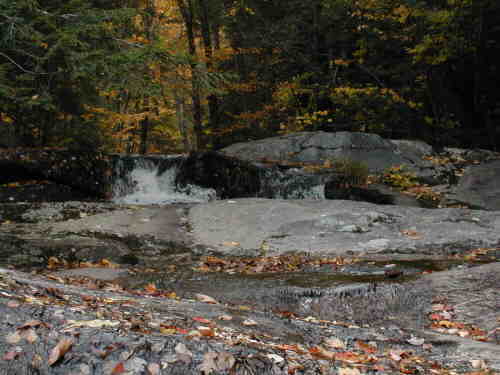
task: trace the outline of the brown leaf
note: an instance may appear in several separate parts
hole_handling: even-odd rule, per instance
[[[361,350],[367,353],[371,354],[376,353],[377,349],[373,346],[366,343],[362,341],[358,340],[357,342],[356,340],[356,346]]]
[[[336,352],[335,359],[342,361],[353,363],[357,363],[364,362],[366,358],[364,355],[348,351],[337,353]]]
[[[402,230],[401,233],[412,239],[421,239],[422,237],[421,233],[416,232],[415,230],[411,230],[407,229],[408,230]]]
[[[73,344],[73,340],[69,338],[62,338],[58,343],[52,350],[49,356],[48,362],[49,366],[53,365],[61,359],[63,358],[65,354],[66,354]]]
[[[215,335],[215,334],[214,330],[209,327],[205,327],[201,326],[197,328],[197,331],[202,335],[200,336],[209,337],[214,337]]]

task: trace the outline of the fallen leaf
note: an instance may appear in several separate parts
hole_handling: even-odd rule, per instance
[[[224,246],[231,247],[239,246],[240,244],[239,242],[233,241],[225,241],[221,244]]]
[[[69,329],[83,327],[97,328],[110,327],[114,327],[119,325],[121,323],[118,321],[105,320],[99,319],[95,319],[97,320],[87,320],[89,321],[84,320],[78,321],[72,320],[68,320],[67,323],[66,327],[63,329]]]
[[[53,365],[61,359],[63,358],[65,354],[66,354],[73,344],[73,340],[69,338],[62,338],[58,343],[52,350],[49,355],[48,362],[49,366]]]
[[[200,302],[212,304],[218,304],[218,303],[214,298],[207,295],[201,294],[195,294],[196,299]]]
[[[177,334],[177,328],[175,327],[159,327],[161,328],[159,330],[161,334],[168,335],[172,335]]]
[[[419,338],[417,337],[411,336],[411,338],[406,341],[412,345],[417,346],[423,345],[425,340],[423,338]]]
[[[147,371],[148,375],[161,375],[160,368],[159,364],[155,363],[152,363],[147,366]]]
[[[228,321],[232,320],[233,318],[232,316],[224,314],[224,315],[219,316],[218,318],[219,320]]]
[[[359,370],[355,368],[339,368],[338,371],[338,375],[359,375],[361,374]]]
[[[353,363],[355,363],[364,362],[367,358],[363,355],[348,351],[344,351],[346,352],[340,352],[335,354],[335,359],[342,361]]]
[[[479,360],[475,359],[477,360],[471,360],[470,362],[473,368],[478,369],[483,369],[487,368],[486,362],[483,360]]]
[[[243,305],[239,305],[235,307],[237,310],[244,311],[251,311],[251,308],[248,306]]]
[[[325,338],[324,343],[325,345],[332,348],[343,349],[346,347],[344,342],[343,341],[339,339],[334,337],[331,337],[326,339]]]
[[[367,353],[371,354],[376,353],[377,349],[377,348],[373,346],[362,341],[358,340],[357,342],[356,340],[356,346],[361,350]]]
[[[107,259],[101,259],[98,264],[99,265],[103,267],[110,268],[117,268],[120,267],[116,264],[112,262]]]
[[[422,235],[414,230],[402,230],[401,233],[406,236],[412,239],[421,239],[422,237]]]
[[[111,373],[111,375],[116,375],[124,373],[126,371],[123,362],[120,362],[114,367]]]
[[[8,307],[12,308],[16,308],[20,306],[20,303],[16,301],[9,301],[7,304]]]
[[[147,293],[152,294],[156,293],[157,291],[156,285],[153,283],[148,283],[144,288],[144,289]]]
[[[247,319],[243,321],[242,324],[246,326],[254,326],[258,324],[257,322],[251,319]]]
[[[198,332],[200,332],[201,336],[208,337],[214,337],[215,335],[215,333],[213,329],[209,327],[199,326],[201,327],[197,327]]]
[[[273,361],[275,363],[280,363],[284,361],[284,358],[276,354],[267,354],[267,357]]]
[[[209,320],[201,317],[193,317],[192,320],[202,323],[207,324],[213,323]]]
[[[320,346],[316,346],[309,349],[309,353],[315,357],[321,359],[325,359],[334,360],[336,357],[336,353],[325,349]]]

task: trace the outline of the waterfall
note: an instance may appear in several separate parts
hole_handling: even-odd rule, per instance
[[[217,199],[216,189],[206,188],[191,184],[181,187],[176,184],[176,177],[186,158],[182,155],[166,156],[130,156],[116,156],[114,160],[113,195],[113,201],[117,203],[146,205],[153,204],[196,203],[206,202]],[[282,199],[324,199],[324,184],[329,176],[318,173],[308,173],[298,168],[285,169],[260,167],[259,171],[260,189],[255,191],[255,197]],[[213,177],[214,187],[216,186],[217,177]],[[230,198],[238,198],[237,193]]]
[[[215,199],[216,195],[214,190],[191,185],[182,188],[176,187],[175,180],[179,165],[183,158],[182,156],[176,156],[149,158],[131,156],[118,159],[115,166],[115,182],[113,186],[113,201],[122,204],[134,204],[145,205],[152,204],[197,203],[206,202]]]

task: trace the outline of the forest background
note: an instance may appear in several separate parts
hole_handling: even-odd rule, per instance
[[[343,130],[377,133],[388,138],[422,139],[433,144],[496,149],[500,132],[500,59],[500,2],[493,0],[99,0],[0,0],[0,147],[70,147],[132,153],[168,153],[220,148],[231,143],[304,130],[338,131]]]

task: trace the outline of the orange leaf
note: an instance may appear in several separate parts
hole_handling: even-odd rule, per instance
[[[366,343],[362,341],[358,340],[357,342],[356,340],[356,346],[361,350],[367,353],[374,354],[372,353],[376,353],[377,349],[373,346]]]
[[[125,371],[124,363],[120,362],[114,368],[111,373],[111,375],[115,375],[124,373]]]
[[[214,337],[215,335],[215,333],[211,328],[207,327],[198,327],[197,330],[201,335],[201,336],[208,337]]]
[[[455,323],[452,322],[447,320],[442,320],[438,322],[438,325],[443,327],[450,328],[455,326]]]
[[[200,317],[193,317],[192,320],[202,323],[206,324],[210,324],[211,322],[210,320]]]
[[[362,362],[366,359],[365,358],[364,356],[353,352],[348,351],[344,352],[336,353],[335,358],[336,359],[341,361],[350,362]]]
[[[329,351],[321,347],[317,346],[309,349],[310,354],[317,358],[321,359],[325,359],[334,360],[336,357],[336,353],[334,352]]]
[[[154,283],[151,283],[147,284],[144,288],[146,292],[152,294],[157,292],[157,289]]]
[[[441,314],[435,313],[429,315],[429,319],[434,320],[441,320],[443,318]]]

